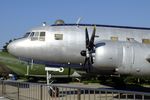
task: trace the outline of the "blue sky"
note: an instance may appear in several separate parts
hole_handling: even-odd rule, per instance
[[[150,0],[1,0],[0,3],[0,50],[4,44],[11,39],[17,38],[22,36],[27,31],[31,28],[36,26],[41,25],[41,23],[45,21],[50,24],[53,24],[56,19],[62,19],[67,23],[75,23],[79,17],[83,17],[81,23],[103,24],[116,25],[135,26],[150,27]]]

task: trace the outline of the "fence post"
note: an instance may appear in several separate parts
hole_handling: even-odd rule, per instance
[[[42,96],[43,94],[42,91],[43,93],[42,88],[42,83],[40,86],[40,100],[42,100]]]
[[[6,86],[4,81],[2,81],[2,96],[4,96],[6,92]]]
[[[78,93],[77,98],[78,96],[77,100],[81,100],[81,90],[79,89],[77,91]]]
[[[146,99],[144,98],[144,94],[142,94],[142,100]]]
[[[18,91],[17,96],[17,100],[19,100],[19,83],[17,83],[17,93]]]
[[[1,81],[1,85],[2,91],[1,90],[2,93],[2,97],[3,95],[3,81]]]
[[[2,97],[4,94],[4,82],[3,80],[1,84],[2,86]]]

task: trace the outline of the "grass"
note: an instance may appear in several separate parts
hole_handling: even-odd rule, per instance
[[[0,52],[0,56],[3,57],[9,57],[13,58],[15,57],[10,54],[6,52]]]
[[[27,70],[27,63],[19,60],[15,58],[15,57],[11,55],[6,52],[0,52],[0,63],[6,64],[4,65],[6,66],[13,72],[20,76],[24,76],[26,74]],[[34,67],[29,69],[30,74],[39,74],[40,75],[45,74],[45,71],[43,66],[41,65],[36,65],[38,64],[34,65]]]
[[[12,72],[16,73],[17,75],[21,75],[21,76],[25,74],[26,68],[24,65],[17,64],[9,63],[5,63],[8,68],[12,70]]]
[[[34,75],[46,75],[45,69],[44,65],[34,64],[32,68],[30,65],[29,70],[29,74]]]
[[[23,64],[18,60],[14,57],[6,52],[0,52],[0,63],[2,63],[9,68],[12,72],[18,74],[16,75],[21,75],[21,76],[25,74],[25,70],[26,70],[25,64]]]
[[[15,57],[11,55],[6,52],[0,52],[0,63],[6,64],[4,65],[6,66],[13,72],[20,76],[24,76],[26,74],[27,70],[27,63],[19,60],[15,58]],[[32,68],[30,65],[29,70],[29,74],[32,75],[46,75],[46,73],[44,65],[36,64],[34,64]],[[66,68],[65,69],[63,73],[57,72],[52,73],[55,75],[68,75],[68,70],[70,69]],[[74,70],[72,69],[70,70],[71,74],[73,74]]]

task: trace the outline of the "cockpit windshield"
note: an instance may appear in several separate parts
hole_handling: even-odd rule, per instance
[[[30,34],[30,32],[27,32],[24,36],[24,38],[27,38]]]
[[[45,36],[46,32],[42,31],[37,31],[35,32],[30,32],[30,35],[27,37],[30,37],[31,41],[36,41],[37,40],[41,41],[45,41]]]
[[[37,41],[35,40],[44,41],[45,41],[45,33],[47,32],[42,31],[38,32],[40,31],[36,32],[27,32],[24,36],[23,38],[30,38],[32,42],[33,41]]]
[[[33,37],[34,36],[34,32],[31,32],[30,37]]]
[[[23,38],[30,38],[32,42],[33,41],[37,41],[35,40],[41,41],[45,41],[45,36],[46,32],[42,31],[39,31],[35,32],[27,32],[24,36]]]

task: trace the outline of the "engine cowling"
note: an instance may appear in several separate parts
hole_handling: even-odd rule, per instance
[[[93,57],[93,62],[94,60],[93,67],[93,72],[96,72],[102,74],[115,74],[115,73],[119,74],[123,74],[140,75],[150,75],[150,63],[146,60],[148,56],[150,53],[150,46],[148,45],[143,44],[136,42],[118,42],[106,41],[102,41],[98,43],[96,43],[95,48],[95,53]],[[100,45],[103,44],[105,45]]]
[[[105,72],[105,74],[113,73],[114,71],[117,67],[118,66],[119,66],[122,60],[122,47],[120,43],[119,42],[105,41],[104,42],[100,42],[95,45],[95,56],[92,58],[94,59],[93,68],[98,71],[101,73]],[[101,45],[102,44],[104,45]]]

